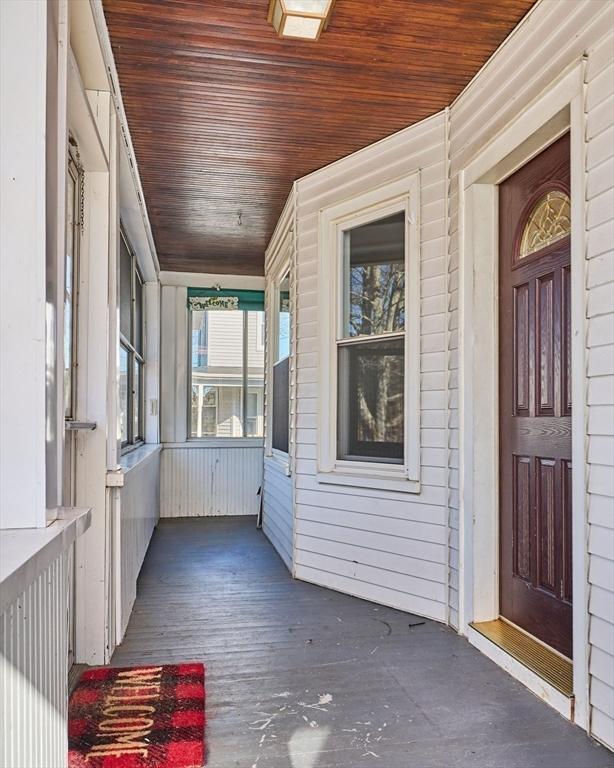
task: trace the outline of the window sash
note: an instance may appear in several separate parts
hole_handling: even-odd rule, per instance
[[[346,466],[357,466],[376,465],[378,469],[387,468],[397,472],[406,467],[407,459],[408,435],[406,405],[403,410],[403,459],[387,461],[385,456],[378,457],[352,456],[342,453],[340,439],[339,408],[340,387],[339,364],[340,350],[358,345],[367,345],[399,339],[404,339],[404,380],[403,387],[405,404],[407,400],[407,360],[408,356],[407,311],[409,299],[409,248],[410,242],[408,200],[404,198],[391,204],[380,206],[366,213],[349,217],[336,225],[336,242],[337,286],[335,307],[336,311],[335,352],[333,364],[335,369],[335,390],[334,394],[335,424],[335,441],[331,447],[334,452],[335,463],[342,462]],[[347,310],[350,304],[349,256],[346,252],[346,233],[358,227],[375,222],[401,212],[405,214],[404,251],[405,285],[404,289],[405,313],[405,328],[399,331],[351,336],[347,335]],[[345,431],[349,434],[350,425],[346,424]],[[343,416],[349,420],[349,410]]]
[[[128,361],[127,382],[128,394],[126,418],[127,426],[127,440],[121,440],[122,452],[126,452],[143,443],[145,439],[145,376],[146,366],[144,354],[144,282],[140,273],[134,252],[123,230],[119,230],[124,245],[130,257],[130,325],[129,336],[122,332],[121,327],[119,332],[120,346],[127,352]],[[140,298],[138,302],[140,311],[137,311],[137,291]],[[134,376],[138,365],[139,375]],[[135,387],[135,378],[139,379]],[[139,326],[137,333],[137,317]]]
[[[248,415],[248,395],[253,393],[254,385],[249,383],[249,342],[250,338],[249,317],[253,314],[257,317],[260,310],[233,310],[243,313],[242,322],[242,338],[241,387],[240,419],[241,425],[241,436],[196,436],[192,434],[192,397],[194,374],[192,357],[193,353],[192,347],[193,339],[193,311],[214,312],[223,310],[195,310],[188,308],[188,381],[187,439],[192,441],[229,440],[245,439],[246,440],[261,439],[264,435],[248,436],[249,431],[248,422],[256,421],[256,430],[258,426],[259,413],[254,416]],[[258,324],[254,330],[255,338],[255,347],[257,351],[265,351],[259,349],[258,337],[259,329]],[[217,406],[219,409],[219,391],[216,395]],[[208,316],[207,323],[210,329],[210,320]],[[263,360],[263,374],[264,372],[264,358]],[[209,343],[207,345],[209,352]]]

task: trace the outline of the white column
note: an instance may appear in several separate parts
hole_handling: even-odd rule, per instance
[[[1,161],[0,288],[0,424],[0,528],[43,527],[46,523],[45,445],[46,437],[45,390],[46,349],[46,324],[53,322],[52,310],[46,308],[46,147],[47,4],[40,2],[25,3],[18,0],[1,0],[0,5],[0,157]]]
[[[159,406],[160,394],[160,285],[157,281],[145,282],[144,289],[145,321],[145,437],[146,443],[158,443],[160,439]]]

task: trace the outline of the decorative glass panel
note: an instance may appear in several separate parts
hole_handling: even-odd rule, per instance
[[[346,294],[344,338],[403,331],[405,327],[405,215],[402,211],[391,216],[350,229],[344,233],[344,246]]]
[[[569,196],[561,191],[553,190],[540,198],[534,207],[525,226],[520,246],[519,259],[524,258],[561,239],[570,234],[571,228],[571,204]]]

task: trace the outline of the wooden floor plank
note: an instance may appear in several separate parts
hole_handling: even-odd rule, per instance
[[[213,768],[353,768],[357,766],[391,768],[533,768],[612,768],[614,757],[556,714],[454,632],[431,621],[417,624],[410,615],[294,580],[250,517],[163,520],[155,533],[140,576],[137,599],[124,641],[114,654],[112,664],[119,665],[199,660],[207,666],[207,715],[208,767]]]

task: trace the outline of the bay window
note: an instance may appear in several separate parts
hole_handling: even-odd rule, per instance
[[[384,188],[323,210],[320,219],[320,284],[325,287],[320,298],[321,352],[319,456],[318,481],[412,491],[419,490],[419,289],[418,184],[416,175]]]

